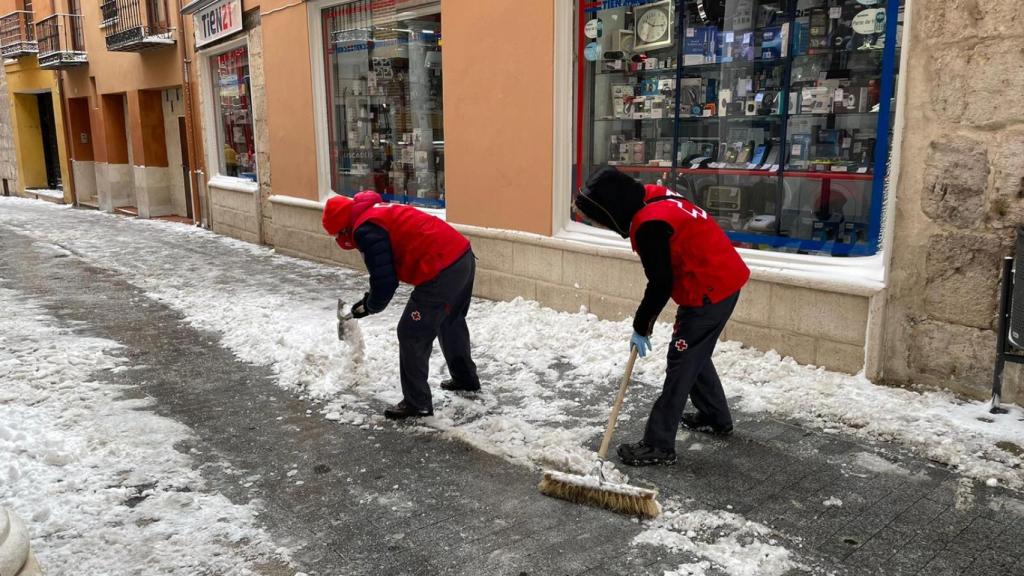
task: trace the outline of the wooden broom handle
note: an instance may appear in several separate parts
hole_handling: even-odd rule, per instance
[[[616,426],[617,420],[631,376],[635,361],[639,352],[636,347],[631,347],[631,351],[627,365],[615,400],[609,418],[608,424],[598,454],[601,461],[606,458],[610,443]]]

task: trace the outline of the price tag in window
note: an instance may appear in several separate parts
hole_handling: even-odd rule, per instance
[[[843,89],[836,89],[834,93],[834,101],[837,102],[843,102],[844,98],[844,93]]]
[[[868,172],[868,168],[866,167],[861,167],[857,169],[857,173],[860,174],[865,174]]]
[[[773,173],[778,171],[779,170],[779,166],[778,164],[774,164],[769,168],[769,172],[771,172]]]
[[[847,172],[847,167],[845,166],[832,166],[831,169],[832,172]]]
[[[747,165],[747,169],[750,170],[752,170],[756,168],[758,166],[754,163],[748,163]]]
[[[840,6],[830,8],[830,19],[840,19],[842,16],[842,7]]]

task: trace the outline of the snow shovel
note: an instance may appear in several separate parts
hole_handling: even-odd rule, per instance
[[[339,341],[345,341],[345,335],[346,329],[350,322],[354,320],[351,310],[351,307],[347,306],[341,299],[338,299],[337,304],[337,317],[338,321],[337,325],[338,337]]]
[[[657,491],[608,481],[603,477],[603,464],[606,459],[610,443],[638,353],[636,347],[633,347],[621,383],[610,414],[608,424],[598,454],[598,462],[595,469],[590,475],[584,476],[546,470],[539,486],[540,493],[580,504],[585,504],[607,509],[629,515],[652,519],[659,515],[661,508],[657,501]]]
[[[365,349],[363,335],[358,322],[354,318],[352,312],[352,307],[344,304],[340,298],[337,303],[337,327],[338,339],[344,342],[348,345],[352,358],[353,363],[358,367],[362,367],[364,359]]]

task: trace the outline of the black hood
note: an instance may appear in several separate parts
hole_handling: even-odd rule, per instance
[[[612,167],[603,167],[590,176],[580,193],[575,203],[576,208],[592,221],[619,234],[624,238],[628,238],[632,218],[644,206],[645,188],[640,182]]]

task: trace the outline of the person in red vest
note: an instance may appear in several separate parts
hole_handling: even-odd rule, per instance
[[[662,186],[645,185],[609,166],[594,172],[580,192],[574,207],[592,221],[630,239],[632,250],[639,255],[648,283],[642,300],[634,316],[631,344],[642,358],[652,346],[649,339],[654,324],[670,297],[678,306],[672,338],[669,345],[667,370],[662,393],[653,406],[641,442],[619,445],[618,453],[624,463],[631,465],[673,464],[676,460],[675,443],[679,424],[696,431],[720,435],[729,435],[733,427],[731,413],[711,357],[719,337],[734,310],[740,291],[751,273],[724,232],[704,210]],[[688,396],[696,409],[695,413],[683,413]]]
[[[476,391],[481,389],[476,367],[471,355],[471,343],[466,318],[470,305],[475,274],[475,260],[469,241],[447,223],[411,206],[384,203],[376,192],[363,191],[352,198],[333,196],[326,203],[321,224],[343,250],[357,249],[362,253],[370,278],[370,289],[352,309],[353,318],[361,318],[384,310],[392,299],[400,281],[415,286],[398,324],[400,375],[404,400],[384,410],[388,419],[431,416],[433,412],[431,393],[427,379],[434,338],[438,338],[452,378],[441,383],[442,389],[453,391]]]

